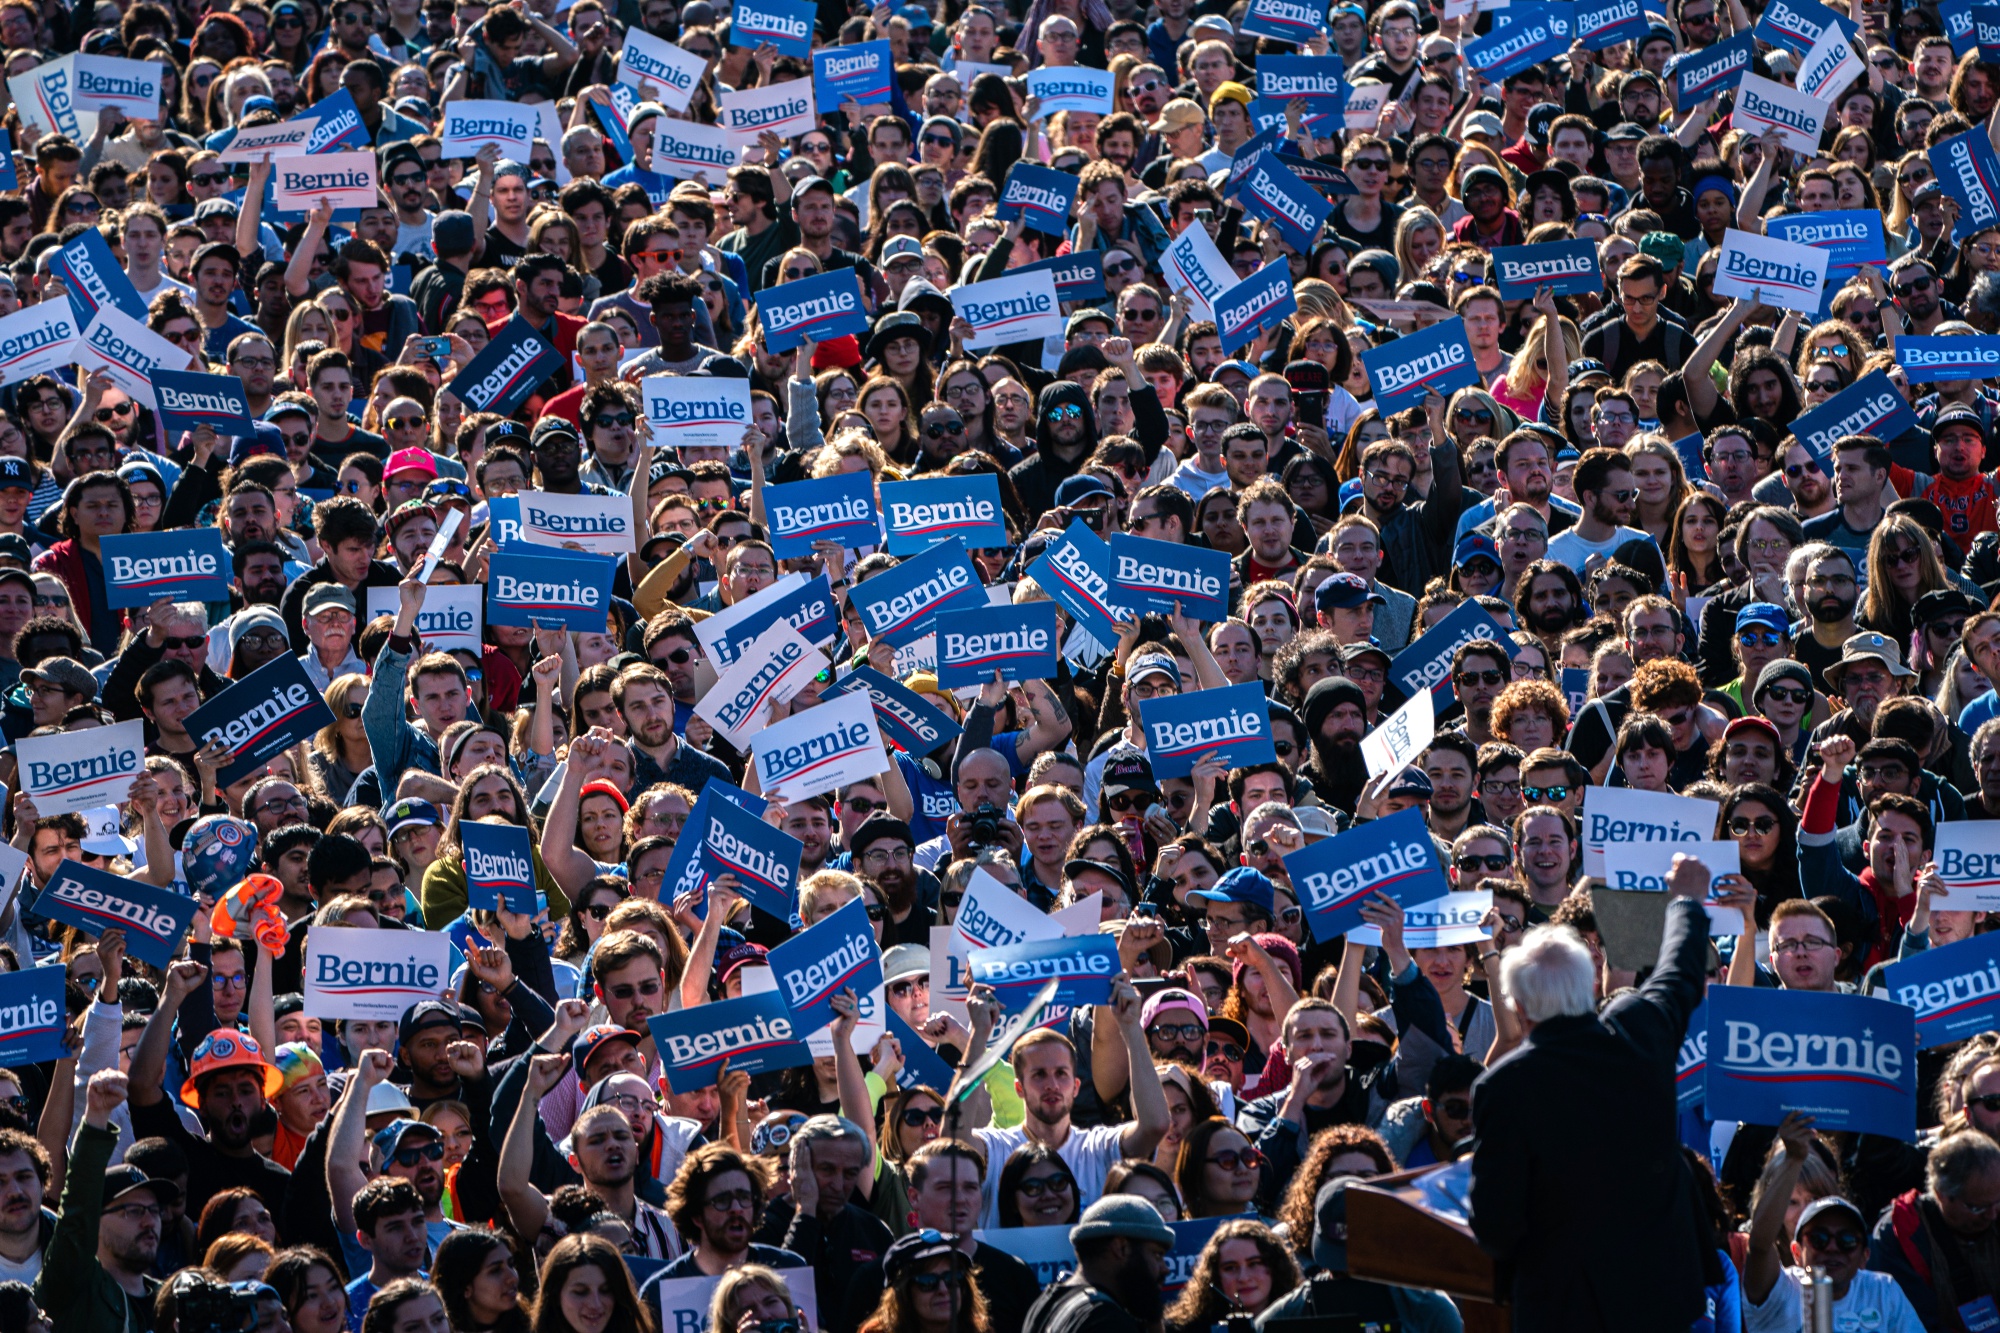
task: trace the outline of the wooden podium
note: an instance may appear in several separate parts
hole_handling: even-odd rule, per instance
[[[1460,1307],[1467,1333],[1509,1333],[1512,1319],[1506,1300],[1507,1279],[1496,1261],[1482,1250],[1468,1226],[1436,1211],[1413,1182],[1449,1166],[1430,1166],[1351,1184],[1347,1191],[1347,1270],[1352,1276],[1398,1285],[1442,1290]]]

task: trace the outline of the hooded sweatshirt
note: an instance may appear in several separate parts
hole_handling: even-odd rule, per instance
[[[1365,763],[1358,748],[1346,755],[1337,754],[1321,739],[1320,728],[1337,704],[1352,703],[1366,715],[1366,701],[1359,686],[1348,678],[1336,676],[1321,680],[1307,694],[1301,712],[1313,751],[1302,770],[1302,775],[1308,778],[1322,801],[1352,814],[1367,778]]]

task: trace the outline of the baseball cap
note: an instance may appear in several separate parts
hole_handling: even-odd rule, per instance
[[[1115,498],[1110,486],[1100,477],[1089,473],[1078,473],[1063,480],[1057,487],[1054,498],[1057,507],[1071,506],[1087,498],[1101,496],[1107,499]]]
[[[416,471],[434,479],[439,475],[435,457],[428,451],[420,448],[408,448],[392,453],[384,468],[384,479],[406,471]]]
[[[32,685],[39,681],[46,681],[56,685],[68,693],[81,694],[87,702],[96,698],[98,690],[96,677],[80,663],[66,656],[47,658],[37,666],[20,671],[20,678]]]
[[[142,1169],[130,1163],[122,1162],[105,1168],[102,1173],[102,1206],[107,1207],[115,1205],[132,1193],[149,1190],[153,1193],[156,1201],[163,1206],[170,1206],[181,1198],[181,1190],[172,1180],[148,1177]]]
[[[900,944],[892,947],[883,954],[882,962],[885,985],[904,979],[917,976],[928,977],[930,970],[930,952],[927,946],[912,944]]]
[[[1208,1008],[1199,996],[1184,988],[1170,987],[1157,991],[1146,999],[1141,1012],[1142,1026],[1151,1024],[1160,1011],[1171,1008],[1183,1008],[1193,1011],[1200,1019],[1205,1027],[1209,1023]]]
[[[398,1118],[375,1133],[370,1142],[377,1164],[386,1164],[400,1149],[405,1138],[414,1132],[435,1138],[442,1138],[434,1126],[416,1119]]]
[[[886,269],[896,258],[913,257],[921,261],[923,254],[922,243],[916,238],[908,236],[895,236],[884,244],[881,256],[882,266]]]
[[[1216,904],[1242,904],[1257,907],[1270,914],[1275,910],[1275,887],[1272,881],[1258,870],[1247,866],[1238,866],[1223,874],[1210,889],[1189,891],[1186,897]]]
[[[1454,569],[1461,568],[1478,559],[1487,559],[1497,566],[1501,563],[1497,546],[1493,539],[1482,534],[1474,533],[1462,538],[1455,547],[1451,563]]]
[[[356,610],[354,595],[341,584],[330,582],[314,585],[306,595],[302,609],[305,616],[310,617],[326,610],[346,610],[351,616]]]
[[[1086,872],[1095,872],[1109,877],[1129,895],[1134,891],[1131,880],[1118,866],[1105,861],[1083,858],[1073,858],[1064,863],[1063,871],[1065,878],[1072,878]]]
[[[1477,134],[1495,137],[1504,137],[1504,127],[1499,116],[1489,111],[1480,110],[1474,112],[1465,119],[1463,133],[1468,136]]]
[[[1830,1212],[1845,1212],[1853,1217],[1865,1233],[1868,1225],[1865,1217],[1855,1204],[1837,1195],[1830,1195],[1812,1201],[1802,1209],[1794,1229],[1794,1239],[1801,1235],[1812,1221]]]
[[[32,560],[32,549],[25,538],[18,534],[10,533],[0,533],[0,560],[17,560],[24,567]],[[34,579],[25,568],[0,569],[0,575],[12,575],[25,581],[32,588]]]
[[[32,470],[24,459],[9,456],[0,457],[0,489],[11,488],[33,490],[36,484]]]
[[[1766,602],[1752,602],[1738,611],[1735,621],[1735,628],[1738,633],[1752,626],[1761,626],[1782,634],[1789,634],[1791,625],[1789,615],[1782,607]]]
[[[628,1042],[636,1049],[644,1040],[643,1034],[618,1024],[604,1023],[587,1028],[573,1040],[571,1050],[572,1068],[581,1083],[585,1080],[585,1072],[591,1059],[608,1044],[618,1041]]]
[[[1163,106],[1156,121],[1148,127],[1149,131],[1156,134],[1170,133],[1193,125],[1206,125],[1207,117],[1198,103],[1189,98],[1174,98]]]
[[[1378,592],[1370,589],[1365,580],[1354,574],[1338,573],[1323,581],[1316,590],[1314,596],[1316,609],[1322,611],[1357,608],[1371,601],[1380,604],[1386,604],[1386,598]]]
[[[1147,653],[1136,657],[1128,664],[1126,676],[1128,683],[1134,683],[1149,676],[1160,675],[1170,678],[1178,691],[1183,683],[1178,665],[1172,656],[1161,653]]]
[[[444,822],[436,805],[422,798],[404,798],[394,803],[385,813],[385,820],[388,826],[388,835],[391,840],[406,829],[413,827],[436,827]]]
[[[1101,775],[1100,789],[1106,795],[1115,795],[1132,790],[1158,791],[1158,787],[1149,759],[1139,749],[1120,746],[1110,752]]]
[[[314,414],[312,410],[300,403],[287,401],[277,401],[261,417],[262,422],[274,424],[285,417],[299,416],[311,419]]]
[[[105,806],[79,812],[87,830],[79,845],[84,851],[101,856],[130,856],[137,850],[138,842],[123,835],[117,807]]]
[[[1427,775],[1422,769],[1411,766],[1402,770],[1383,794],[1385,799],[1398,796],[1411,797],[1426,801],[1430,800],[1434,794],[1434,787]]]
[[[458,1007],[435,1000],[424,1000],[410,1007],[402,1016],[399,1022],[398,1045],[405,1048],[418,1033],[436,1027],[449,1027],[456,1031],[462,1031],[463,1024]]]

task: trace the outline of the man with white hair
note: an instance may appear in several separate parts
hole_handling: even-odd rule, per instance
[[[1570,927],[1539,927],[1501,956],[1495,998],[1525,1034],[1520,1045],[1492,1064],[1473,1087],[1473,1122],[1478,1141],[1473,1158],[1469,1221],[1483,1248],[1514,1269],[1513,1300],[1519,1326],[1572,1329],[1684,1329],[1702,1313],[1717,1241],[1693,1205],[1696,1195],[1677,1139],[1674,1091],[1677,1054],[1704,989],[1708,925],[1700,903],[1711,880],[1706,866],[1677,855],[1667,880],[1670,897],[1658,963],[1645,985],[1595,1011],[1592,955]],[[1602,1219],[1615,1216],[1625,1225],[1606,1229]]]

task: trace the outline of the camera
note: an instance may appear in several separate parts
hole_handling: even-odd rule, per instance
[[[231,1286],[195,1273],[183,1273],[174,1284],[174,1326],[177,1333],[241,1333],[255,1326],[258,1315],[256,1295],[235,1290]]]
[[[970,821],[970,844],[975,847],[996,845],[1000,843],[999,829],[1005,812],[990,801],[982,801],[972,813]]]

